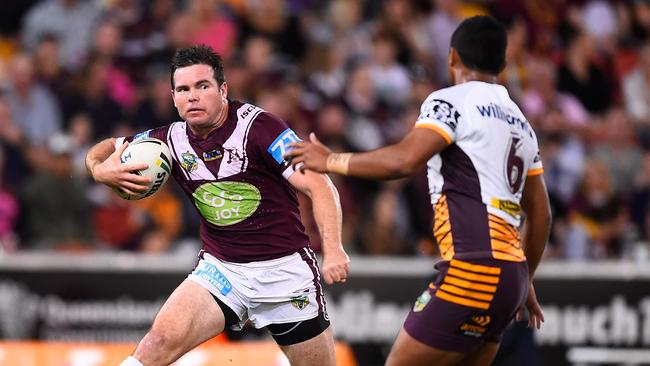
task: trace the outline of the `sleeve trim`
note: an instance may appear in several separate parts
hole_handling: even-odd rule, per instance
[[[538,168],[536,169],[532,169],[527,172],[527,176],[534,176],[542,174],[544,171],[544,169],[542,168]]]
[[[433,124],[425,123],[420,123],[415,125],[415,128],[424,128],[432,130],[440,134],[447,143],[450,144],[452,143],[452,140],[448,133],[442,128]]]

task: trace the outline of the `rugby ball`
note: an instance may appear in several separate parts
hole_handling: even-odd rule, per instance
[[[131,142],[124,151],[120,158],[122,164],[129,163],[144,163],[148,165],[147,169],[136,171],[132,173],[148,177],[153,181],[147,191],[136,195],[129,194],[117,188],[113,188],[114,193],[127,200],[137,200],[148,197],[156,192],[167,180],[171,173],[171,164],[172,160],[170,151],[167,145],[159,139],[151,138],[145,138]]]

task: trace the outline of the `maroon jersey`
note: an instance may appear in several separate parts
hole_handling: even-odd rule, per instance
[[[148,137],[157,138],[167,143],[173,156],[172,175],[195,206],[201,217],[200,234],[204,250],[222,260],[239,263],[273,259],[288,255],[308,246],[308,239],[301,222],[296,192],[286,179],[295,171],[283,158],[287,144],[299,140],[293,131],[280,119],[253,105],[229,100],[228,115],[224,124],[202,139],[193,134],[184,122],[178,122],[118,140],[118,145],[125,140],[130,141]]]

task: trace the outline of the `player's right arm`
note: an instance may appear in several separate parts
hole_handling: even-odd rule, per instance
[[[423,128],[414,128],[399,142],[370,152],[334,154],[324,145],[317,140],[314,134],[310,134],[311,143],[299,142],[291,144],[292,149],[287,152],[286,156],[292,159],[291,164],[300,168],[312,170],[322,173],[335,173],[369,179],[391,179],[409,176],[433,156],[448,146],[449,142],[438,132]]]
[[[373,151],[360,153],[333,153],[316,139],[314,135],[310,135],[310,142],[302,141],[291,144],[286,156],[294,167],[312,170],[322,173],[334,173],[370,179],[389,179],[400,178],[408,176],[434,156],[456,141],[459,124],[462,120],[461,115],[453,104],[444,98],[448,94],[447,90],[432,93],[422,105],[419,116],[413,129],[399,142]]]
[[[529,326],[535,326],[539,329],[544,319],[543,312],[537,300],[535,290],[532,281],[533,276],[538,266],[544,251],[545,246],[550,234],[551,220],[551,213],[548,195],[543,176],[540,174],[527,177],[525,183],[521,202],[522,208],[526,215],[524,231],[524,251],[528,262],[530,283],[526,304],[529,314]],[[516,317],[521,320],[523,314],[520,311]]]
[[[102,141],[93,146],[88,152],[85,161],[87,170],[90,176],[96,181],[113,188],[118,188],[129,194],[134,194],[148,190],[151,179],[132,173],[137,170],[146,169],[149,165],[141,163],[133,163],[121,164],[120,157],[128,145],[128,142],[123,144],[117,149],[115,148],[116,138],[110,138]]]

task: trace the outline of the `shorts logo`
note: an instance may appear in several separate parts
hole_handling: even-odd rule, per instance
[[[198,160],[197,162],[198,157],[192,153],[191,154],[188,150],[187,152],[182,153],[181,158],[182,158],[181,165],[183,168],[189,172],[191,172],[197,169],[198,167]]]
[[[467,336],[475,338],[480,338],[484,336],[491,321],[492,320],[490,315],[471,315],[469,319],[462,323],[459,328],[459,331],[461,335]]]
[[[304,295],[301,296],[292,298],[291,301],[291,305],[297,309],[300,310],[306,309],[305,308],[310,304],[308,296]]]
[[[220,272],[216,266],[204,260],[200,263],[200,267],[195,270],[193,274],[198,277],[209,282],[213,286],[219,290],[223,295],[227,295],[232,289],[232,285],[224,275]]]
[[[424,309],[431,299],[431,296],[428,290],[425,290],[417,299],[413,307],[413,312],[420,312]]]

